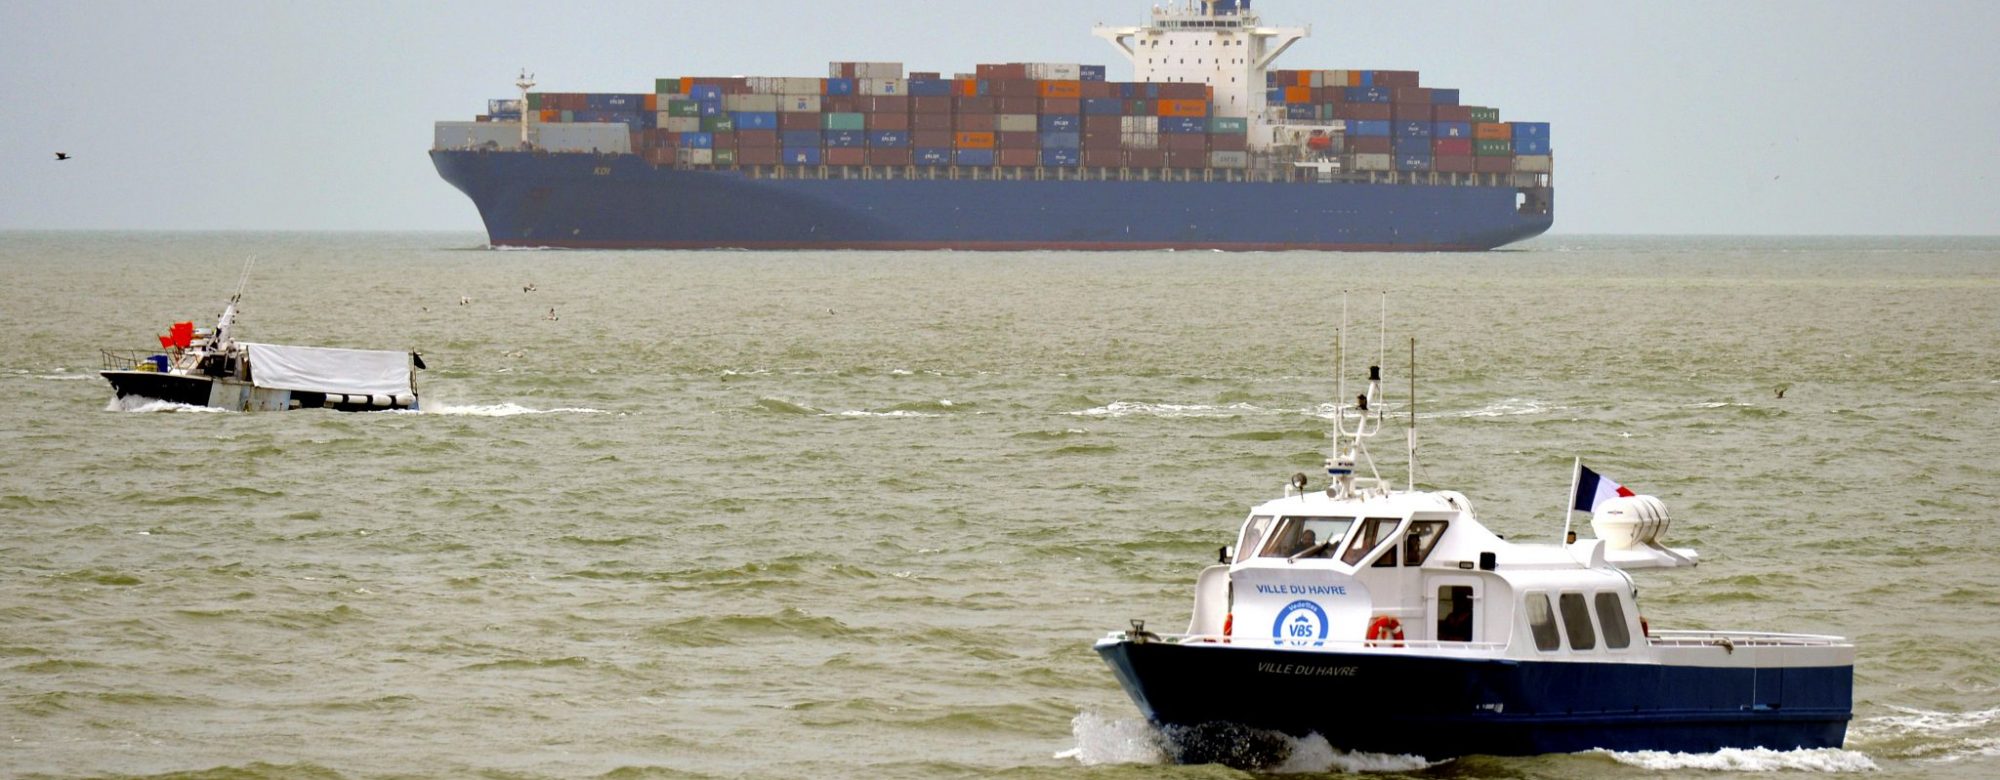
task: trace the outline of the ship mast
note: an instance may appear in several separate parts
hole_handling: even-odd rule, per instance
[[[529,145],[529,133],[528,116],[530,115],[528,94],[530,89],[535,86],[534,75],[527,73],[523,67],[515,85],[520,89],[521,113],[521,144],[523,149]]]

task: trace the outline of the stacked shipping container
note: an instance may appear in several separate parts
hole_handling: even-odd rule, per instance
[[[1342,159],[1348,170],[1459,173],[1546,173],[1552,170],[1549,123],[1502,123],[1498,109],[1461,105],[1459,90],[1422,87],[1418,72],[1366,70],[1280,70],[1267,73],[1268,104],[1281,107],[1288,118],[1302,122],[1342,120],[1346,131],[1323,150]]]

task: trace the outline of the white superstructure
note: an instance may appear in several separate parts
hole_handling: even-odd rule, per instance
[[[1250,148],[1256,152],[1268,149],[1272,135],[1267,129],[1267,73],[1272,63],[1292,45],[1310,35],[1310,28],[1262,27],[1258,16],[1249,8],[1250,0],[1184,0],[1154,7],[1146,25],[1135,27],[1096,27],[1093,32],[1119,49],[1134,65],[1134,81],[1157,83],[1201,83],[1213,88],[1212,104],[1217,115],[1246,117],[1250,122]]]

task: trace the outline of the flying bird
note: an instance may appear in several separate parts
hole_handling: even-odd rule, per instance
[[[63,152],[55,152],[55,157],[57,161],[66,161],[71,159],[70,154]]]

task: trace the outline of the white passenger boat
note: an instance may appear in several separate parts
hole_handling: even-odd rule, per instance
[[[1441,758],[1471,754],[1522,755],[1603,749],[1711,752],[1725,748],[1839,748],[1851,717],[1854,646],[1841,637],[1740,631],[1668,631],[1649,628],[1630,571],[1694,566],[1696,552],[1663,545],[1670,519],[1663,501],[1621,489],[1578,464],[1571,510],[1591,511],[1595,539],[1512,542],[1485,527],[1468,498],[1454,491],[1415,489],[1415,408],[1410,409],[1411,478],[1400,489],[1377,473],[1366,444],[1382,427],[1380,368],[1375,367],[1365,395],[1339,408],[1326,485],[1312,487],[1298,474],[1284,496],[1254,506],[1221,562],[1200,572],[1186,634],[1150,634],[1141,620],[1094,646],[1144,716],[1161,728],[1171,755],[1185,763],[1259,764],[1290,743],[1274,736],[1319,734],[1337,749]]]
[[[416,352],[341,349],[242,342],[233,338],[241,290],[229,300],[213,331],[196,329],[191,322],[174,323],[167,336],[160,336],[160,350],[103,351],[104,369],[100,374],[111,383],[118,398],[139,397],[232,411],[273,411],[318,408],[346,411],[415,410],[420,406],[412,368],[425,368]]]

